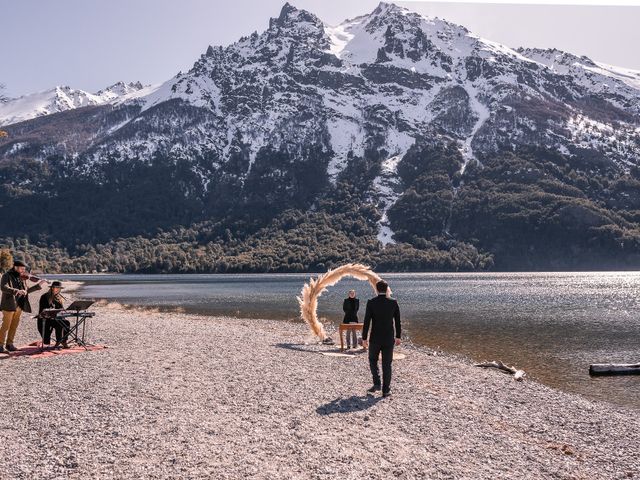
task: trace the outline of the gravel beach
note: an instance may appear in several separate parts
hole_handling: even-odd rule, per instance
[[[531,381],[516,382],[499,371],[479,369],[468,362],[408,347],[396,349],[407,357],[394,362],[393,397],[366,396],[370,381],[366,355],[357,353],[348,357],[320,355],[335,348],[304,344],[309,332],[304,324],[201,316],[127,309],[117,305],[97,306],[91,339],[110,346],[105,350],[41,359],[22,358],[0,360],[1,395],[0,474],[1,479],[81,478],[350,479],[398,478],[471,479],[527,478],[600,479],[640,478],[638,412],[562,393]],[[34,340],[35,324],[25,316],[19,331],[19,345]]]

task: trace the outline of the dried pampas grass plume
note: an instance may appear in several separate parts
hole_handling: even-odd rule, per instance
[[[353,277],[359,280],[367,280],[376,292],[376,283],[382,279],[368,267],[360,264],[347,264],[330,270],[315,279],[311,278],[303,287],[301,291],[301,296],[297,297],[300,307],[300,313],[301,317],[309,326],[313,334],[323,340],[327,337],[322,323],[318,321],[317,312],[318,299],[327,288],[336,284],[344,277]]]

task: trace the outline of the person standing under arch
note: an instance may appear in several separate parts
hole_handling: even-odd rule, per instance
[[[347,324],[352,323],[358,323],[357,313],[359,309],[359,300],[356,296],[355,290],[350,290],[348,293],[348,297],[343,302],[343,308],[344,314],[343,323]],[[346,337],[347,349],[350,349],[352,344],[354,349],[358,347],[357,331],[352,329],[346,331]]]

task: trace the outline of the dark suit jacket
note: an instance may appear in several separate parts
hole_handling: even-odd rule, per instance
[[[343,320],[343,323],[353,323],[351,322],[358,323],[357,313],[359,308],[359,299],[355,298],[346,298],[343,303],[343,310],[345,313]]]
[[[28,293],[38,290],[42,288],[40,285],[35,285],[27,289],[19,274],[13,269],[3,274],[0,280],[0,289],[2,293],[0,301],[0,310],[7,311],[16,311],[19,305],[24,312],[31,313],[32,311],[28,296],[28,294],[20,299],[15,296],[17,291],[26,289]]]
[[[399,306],[396,300],[387,298],[383,293],[367,302],[365,313],[362,337],[366,341],[371,326],[371,333],[370,342],[386,346],[393,345],[396,338],[401,338],[401,327]],[[394,325],[395,327],[395,336],[394,333]]]

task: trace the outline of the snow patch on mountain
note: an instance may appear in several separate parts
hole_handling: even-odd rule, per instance
[[[572,82],[586,89],[591,92],[606,97],[609,102],[619,108],[632,111],[640,115],[640,71],[613,66],[594,61],[586,56],[579,56],[556,49],[521,48],[517,50],[527,58],[543,65],[555,74],[570,77]]]
[[[575,75],[578,68],[602,76],[616,79],[637,90],[640,90],[640,71],[610,65],[600,62],[595,61],[585,56],[579,56],[556,49],[550,49],[522,48],[518,50],[523,56],[546,66],[551,70],[560,74],[570,74]]]
[[[382,162],[380,175],[373,181],[374,190],[378,196],[378,206],[381,210],[381,217],[378,223],[378,230],[377,239],[384,245],[396,243],[393,238],[394,232],[391,228],[390,222],[388,218],[388,211],[397,201],[402,193],[402,188],[400,179],[397,173],[397,167],[407,150],[403,152],[386,159]]]
[[[348,20],[336,26],[325,25],[325,31],[329,38],[330,46],[327,51],[339,58],[341,57],[342,53],[355,35],[349,30],[361,20],[360,19]]]
[[[570,141],[573,146],[584,149],[604,151],[614,151],[619,159],[614,161],[624,168],[636,164],[634,161],[625,159],[632,158],[640,140],[640,128],[636,128],[630,125],[620,124],[615,127],[609,124],[592,119],[583,115],[579,114],[570,118],[566,126],[570,133]]]
[[[587,66],[583,67],[596,73],[613,77],[625,83],[631,87],[640,91],[640,71],[609,65],[599,62],[594,62],[598,67]]]
[[[364,133],[362,129],[361,123],[354,120],[339,118],[335,118],[327,120],[327,125],[334,154],[329,163],[328,172],[330,180],[334,183],[337,176],[345,167],[348,159],[349,154],[361,157],[364,153]]]
[[[478,90],[472,84],[465,84],[464,87],[469,97],[469,102],[472,110],[475,114],[477,119],[473,127],[471,132],[464,141],[461,150],[463,157],[463,163],[460,169],[460,173],[464,174],[469,162],[473,160],[478,161],[473,152],[472,143],[478,131],[490,117],[490,112],[488,108],[479,101],[478,96]]]
[[[143,106],[142,111],[171,99],[181,99],[197,107],[206,108],[214,112],[219,113],[220,91],[214,81],[208,76],[185,76],[179,75],[153,89],[145,97],[129,97],[137,100],[139,98],[142,100]]]

